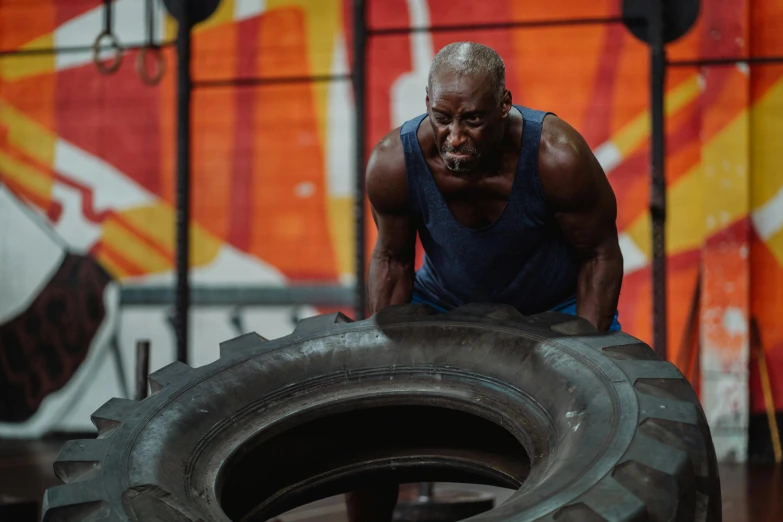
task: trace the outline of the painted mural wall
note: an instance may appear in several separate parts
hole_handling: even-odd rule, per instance
[[[111,396],[127,396],[132,381],[134,342],[141,337],[152,340],[152,371],[174,360],[174,346],[168,307],[120,307],[119,287],[173,282],[175,158],[175,57],[171,48],[164,50],[168,71],[159,86],[142,84],[133,66],[137,51],[128,51],[116,75],[100,75],[87,52],[0,57],[0,436],[39,435],[51,429],[89,429],[89,414]],[[760,324],[778,409],[783,409],[783,298],[783,154],[783,65],[738,65],[670,68],[667,84],[669,359],[700,370],[693,375],[712,425],[719,453],[725,458],[743,459],[749,412],[764,409],[748,338],[751,316]],[[197,285],[351,283],[353,267],[353,99],[349,81],[327,83],[219,88],[193,93],[192,281]],[[555,112],[583,133],[601,162],[619,199],[618,223],[626,265],[619,317],[626,332],[651,342],[650,221],[648,211],[649,112],[647,47],[616,25],[378,36],[369,45],[369,144],[424,109],[424,87],[429,64],[436,51],[451,41],[474,40],[494,47],[506,60],[508,85],[516,103]],[[349,73],[351,61],[350,1],[344,0],[223,0],[218,12],[195,31],[193,72],[196,80]],[[375,28],[618,15],[617,0],[494,0],[370,0],[370,23]],[[671,60],[783,54],[783,34],[774,27],[783,17],[783,4],[772,0],[705,0],[697,27],[668,49]],[[92,45],[103,24],[101,0],[0,0],[0,50]],[[191,362],[200,366],[218,357],[218,343],[238,334],[231,307],[195,307],[192,313]],[[243,325],[269,338],[289,334],[297,319],[322,310],[281,306],[240,310]],[[116,0],[115,30],[123,45],[145,41],[144,1]],[[702,353],[694,365],[679,353],[698,277],[702,282],[697,318]],[[156,40],[172,40],[176,23],[157,10]],[[366,228],[371,247],[375,231],[369,221]]]

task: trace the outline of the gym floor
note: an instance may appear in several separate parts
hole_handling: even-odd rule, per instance
[[[0,440],[0,515],[10,504],[40,502],[46,488],[60,483],[52,471],[52,464],[66,438],[61,436],[38,440]],[[720,470],[722,486],[724,522],[778,522],[783,520],[783,467],[752,465],[722,465]],[[346,522],[346,517],[342,496],[325,499],[289,512],[279,518],[280,522]],[[495,494],[497,504],[503,501],[511,494],[508,490],[472,485],[461,485],[439,484],[435,487],[453,487],[464,489],[490,491]],[[18,522],[39,521],[39,514],[27,520],[15,517],[11,519],[0,516],[0,520]]]

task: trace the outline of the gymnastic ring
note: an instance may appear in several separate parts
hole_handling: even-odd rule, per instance
[[[108,75],[115,73],[119,68],[122,62],[123,56],[123,50],[116,36],[108,30],[105,30],[98,35],[93,45],[93,59],[97,69],[101,74]],[[107,65],[100,58],[101,43],[104,38],[110,38],[109,47],[115,51],[114,56],[109,65]]]
[[[157,85],[164,75],[166,68],[166,64],[162,50],[159,46],[152,45],[148,45],[141,48],[136,58],[136,69],[143,83],[147,85]],[[155,69],[153,75],[148,75],[146,65],[148,52],[154,57]]]

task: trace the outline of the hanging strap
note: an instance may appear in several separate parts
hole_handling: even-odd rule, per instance
[[[101,74],[108,75],[115,73],[119,68],[122,62],[123,50],[116,36],[113,32],[113,0],[103,0],[104,8],[104,29],[97,37],[93,45],[93,60],[98,70]],[[112,58],[103,61],[100,57],[100,53],[104,40],[108,40],[107,45],[113,52]]]
[[[138,54],[136,60],[136,70],[143,83],[150,85],[155,85],[159,83],[165,73],[166,65],[162,50],[159,45],[155,43],[154,37],[155,33],[155,23],[154,0],[146,0],[146,15],[147,29],[146,42]],[[154,67],[152,73],[148,72],[147,63],[147,58],[150,54],[154,60]]]

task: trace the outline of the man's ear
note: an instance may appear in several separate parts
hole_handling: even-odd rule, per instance
[[[430,109],[429,87],[430,86],[428,86],[426,87],[425,88],[425,103],[427,110],[428,113]]]
[[[502,101],[501,106],[502,118],[506,118],[512,106],[512,95],[510,90],[506,89],[504,92]]]

